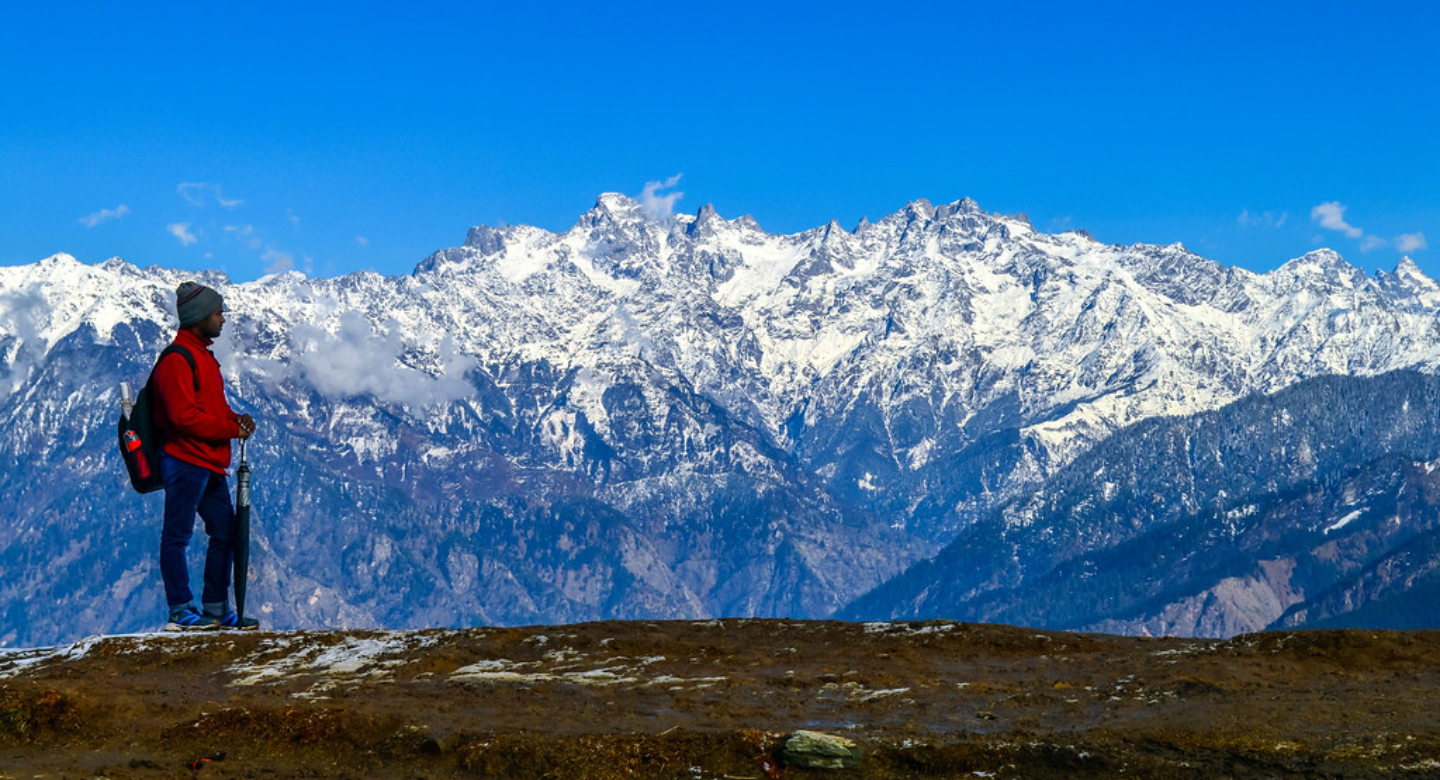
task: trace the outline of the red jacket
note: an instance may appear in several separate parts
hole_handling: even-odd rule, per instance
[[[193,374],[183,355],[173,354],[165,356],[154,369],[155,422],[164,432],[164,452],[186,462],[224,474],[231,463],[231,440],[240,435],[238,416],[229,406],[224,393],[224,385],[218,362],[208,348],[212,341],[200,339],[192,331],[181,329],[173,343],[187,348],[195,360],[196,369]],[[198,378],[198,392],[194,380]]]

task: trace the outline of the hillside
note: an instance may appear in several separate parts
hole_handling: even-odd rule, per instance
[[[1435,589],[1434,541],[1440,524],[1440,378],[1413,372],[1396,372],[1376,377],[1318,377],[1270,395],[1254,395],[1209,413],[1147,420],[1123,430],[1056,473],[1031,493],[1000,505],[989,517],[967,529],[945,550],[843,609],[840,616],[899,619],[941,618],[1132,634],[1224,637],[1274,627],[1432,628],[1438,618],[1425,597]]]
[[[397,632],[317,632],[99,637],[52,649],[0,652],[0,777],[215,778],[604,778],[921,777],[1078,778],[1423,777],[1440,773],[1440,742],[1432,723],[1440,698],[1440,632],[1282,632],[1224,640],[1153,640],[950,623],[902,624],[729,620]],[[862,752],[857,772],[809,770],[786,762],[784,744],[800,728],[851,738]]]

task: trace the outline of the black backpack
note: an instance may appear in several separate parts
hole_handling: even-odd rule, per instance
[[[163,478],[160,472],[160,455],[163,442],[160,429],[154,425],[152,406],[154,402],[152,389],[154,368],[145,385],[137,394],[129,416],[122,411],[118,421],[118,436],[120,452],[134,489],[141,494],[150,493],[163,487]],[[191,367],[196,392],[199,392],[198,370],[192,353],[185,347],[171,344],[157,357],[156,366],[170,353],[180,353]]]

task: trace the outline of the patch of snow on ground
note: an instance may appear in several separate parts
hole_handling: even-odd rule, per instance
[[[947,633],[956,629],[961,624],[953,622],[938,622],[916,623],[894,622],[870,622],[862,624],[864,631],[868,634],[882,634],[912,636],[922,636]]]
[[[686,686],[705,687],[726,681],[727,677],[682,677],[665,674],[650,676],[645,667],[667,660],[663,655],[637,658],[620,657],[588,660],[574,651],[547,654],[544,661],[523,662],[506,659],[486,659],[454,670],[449,676],[450,681],[469,682],[524,683],[558,683],[589,686],[609,686],[635,684],[644,686],[659,685],[674,687]],[[552,668],[544,668],[548,663]]]
[[[901,695],[909,692],[911,688],[906,687],[902,688],[887,689],[868,691],[858,697],[861,702],[870,702],[875,700],[892,696]]]
[[[0,649],[0,680],[19,675],[29,668],[51,662],[67,662],[83,658],[99,646],[105,645],[108,652],[115,655],[131,654],[155,649],[156,644],[179,643],[181,648],[187,647],[184,634],[148,633],[92,636],[70,645],[42,648]]]
[[[374,636],[350,636],[331,646],[301,645],[295,637],[280,635],[266,639],[254,653],[230,666],[227,670],[236,676],[231,685],[241,686],[276,684],[303,676],[312,676],[319,679],[306,691],[296,696],[312,696],[359,679],[385,679],[397,668],[406,664],[415,650],[433,643],[433,639],[419,634],[397,633]]]

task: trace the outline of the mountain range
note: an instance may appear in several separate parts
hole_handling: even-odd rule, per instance
[[[1340,396],[1370,398],[1349,419],[1383,420],[1388,387],[1424,386],[1440,361],[1440,288],[1409,261],[1372,277],[1322,249],[1263,274],[1222,266],[1175,245],[1105,246],[1084,233],[1042,234],[1021,217],[987,213],[969,199],[938,207],[919,200],[878,221],[777,236],[747,217],[653,214],[628,197],[606,194],[565,233],[524,226],[472,228],[463,246],[438,251],[400,278],[362,272],[327,280],[290,272],[236,285],[219,273],[138,267],[117,258],[91,266],[64,255],[0,271],[0,621],[0,646],[46,643],[157,626],[163,609],[156,560],[159,500],[130,493],[112,443],[120,381],[138,385],[174,330],[173,288],[193,277],[224,293],[230,324],[215,346],[236,407],[261,423],[246,455],[256,473],[250,611],[272,627],[410,627],[567,622],[614,618],[962,616],[1123,632],[1228,634],[1255,627],[1274,611],[1191,607],[1215,592],[1212,570],[1243,581],[1253,572],[1234,561],[1186,572],[1153,565],[1156,553],[1226,556],[1226,545],[1203,543],[1227,515],[1267,495],[1257,528],[1295,517],[1310,530],[1338,507],[1285,503],[1344,481],[1400,479],[1423,493],[1429,390],[1371,447],[1343,449],[1381,427],[1335,425],[1304,434],[1315,464],[1268,483],[1241,457],[1212,467],[1201,490],[1162,490],[1143,513],[1132,493],[1183,473],[1141,474],[1136,457],[1160,468],[1155,452],[1122,444],[1156,425],[1200,425],[1208,413],[1241,415],[1206,424],[1284,467],[1304,454],[1247,415],[1275,414],[1263,399],[1282,398],[1291,417],[1322,418],[1333,399],[1305,381],[1336,382]],[[1121,606],[1062,616],[1024,606],[1069,577],[1067,566],[1184,581],[1135,593]],[[1316,590],[1364,583],[1314,578],[1274,599],[1292,626],[1355,612],[1371,602]],[[1382,551],[1424,539],[1376,531],[1375,548],[1356,565],[1391,565],[1390,590],[1417,569]],[[1131,475],[1088,484],[1074,475],[1093,466]],[[1244,561],[1281,560],[1316,540],[1307,536],[1294,549]],[[1125,484],[1127,503],[1104,493]]]
[[[1440,581],[1440,379],[1406,370],[1368,378],[1329,376],[1310,379],[1271,395],[1253,395],[1212,412],[1146,421],[1126,428],[1064,467],[1033,492],[1003,503],[944,550],[846,608],[841,616],[891,619],[939,616],[981,622],[1019,623],[1056,629],[1161,635],[1222,636],[1282,627],[1426,628],[1437,624],[1434,597]]]

